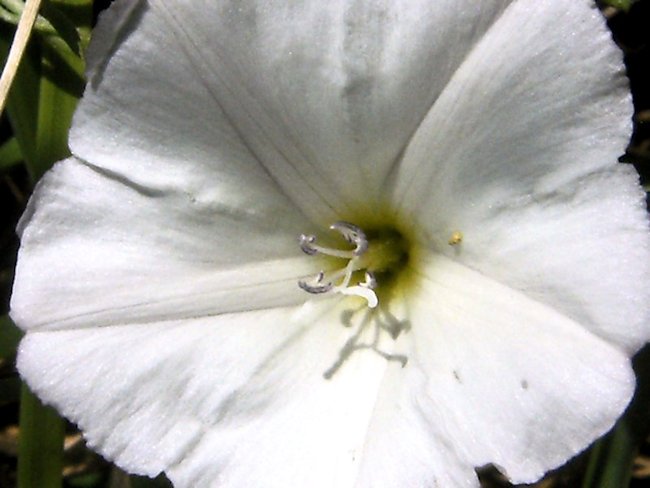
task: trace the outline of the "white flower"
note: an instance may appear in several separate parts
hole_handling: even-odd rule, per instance
[[[101,20],[90,55],[89,83],[69,138],[74,157],[57,165],[39,184],[20,227],[22,238],[11,315],[27,333],[17,358],[21,373],[38,395],[81,426],[91,446],[130,472],[153,475],[164,470],[178,487],[461,487],[478,485],[474,468],[494,462],[513,482],[532,482],[588,445],[610,427],[628,403],[635,383],[628,359],[649,337],[650,246],[642,194],[633,170],[615,163],[630,134],[630,100],[619,54],[597,10],[586,0],[253,1],[121,0]],[[336,271],[349,261],[301,253],[297,237],[308,253],[320,244],[351,250],[337,230],[359,245],[347,284]],[[336,288],[317,296],[302,291],[328,284]]]

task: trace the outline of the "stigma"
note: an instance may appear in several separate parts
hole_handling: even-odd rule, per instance
[[[377,293],[378,284],[378,276],[385,278],[401,264],[405,255],[403,241],[398,233],[387,231],[374,233],[370,236],[359,227],[346,221],[339,221],[330,225],[330,229],[340,234],[344,241],[352,246],[349,250],[323,246],[316,242],[316,236],[302,234],[299,238],[300,249],[306,254],[312,256],[320,255],[341,264],[330,271],[321,270],[311,280],[301,280],[297,283],[301,289],[312,294],[339,294],[363,298],[371,309],[377,307],[379,300]]]

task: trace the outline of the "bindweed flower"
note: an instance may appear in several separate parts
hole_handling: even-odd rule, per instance
[[[154,475],[164,470],[177,487],[477,487],[476,467],[493,464],[513,482],[532,482],[577,453],[614,425],[635,390],[629,358],[649,337],[650,243],[643,196],[633,169],[616,163],[629,137],[631,104],[620,56],[597,10],[586,0],[231,1],[117,1],[100,19],[88,57],[88,85],[69,136],[73,157],[56,165],[38,185],[20,225],[21,245],[12,301],[12,317],[27,333],[19,350],[18,369],[35,392],[80,426],[91,446],[131,473]]]

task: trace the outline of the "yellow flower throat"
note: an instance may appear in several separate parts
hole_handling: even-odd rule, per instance
[[[343,250],[333,247],[327,247],[316,244],[316,237],[312,235],[300,235],[300,246],[304,253],[311,255],[319,255],[325,258],[323,268],[312,280],[299,282],[299,287],[312,294],[333,293],[362,297],[367,301],[368,307],[375,308],[379,302],[379,295],[384,295],[394,282],[400,270],[404,269],[408,262],[410,245],[401,233],[391,228],[364,230],[348,222],[340,221],[331,225],[330,229],[338,232],[347,243],[354,245],[354,249]]]

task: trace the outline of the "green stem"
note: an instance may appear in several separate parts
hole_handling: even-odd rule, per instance
[[[18,143],[31,177],[34,183],[58,160],[66,157],[69,153],[67,145],[67,133],[77,100],[75,86],[79,84],[78,73],[83,73],[83,59],[76,54],[74,43],[81,38],[81,48],[85,47],[92,16],[92,0],[51,0],[48,4],[53,18],[62,31],[68,32],[67,38],[71,48],[61,39],[33,43],[23,62],[9,99],[8,114]],[[21,391],[19,455],[18,464],[18,488],[62,488],[64,421],[52,408],[44,406],[24,384]],[[4,0],[3,4],[17,6],[14,0]],[[79,35],[72,31],[78,28]]]
[[[60,488],[62,484],[63,452],[64,422],[52,408],[43,406],[36,396],[29,390],[27,386],[23,385],[21,394],[19,451],[18,464],[18,488]]]
[[[638,443],[631,434],[627,423],[623,422],[606,438],[598,441],[590,456],[586,473],[583,482],[583,488],[605,488],[618,487],[623,488],[629,486],[632,473],[632,462],[638,451]]]

